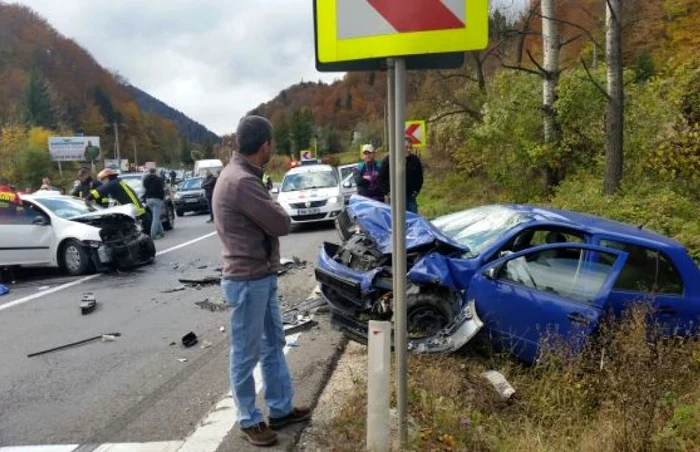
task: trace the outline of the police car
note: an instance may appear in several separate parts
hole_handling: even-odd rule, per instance
[[[324,164],[320,164],[315,160],[304,162],[286,173],[278,189],[273,189],[273,193],[278,192],[277,201],[285,210],[290,217],[293,225],[315,222],[333,220],[344,210],[344,201],[339,174],[335,167]]]

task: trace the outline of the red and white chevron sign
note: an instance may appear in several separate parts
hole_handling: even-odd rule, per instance
[[[461,29],[465,27],[466,21],[466,4],[464,0],[337,0],[337,11],[338,39],[344,39],[404,33],[442,30]]]

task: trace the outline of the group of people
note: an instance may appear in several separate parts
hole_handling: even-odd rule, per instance
[[[359,195],[382,202],[391,198],[390,187],[390,155],[388,155],[380,162],[376,160],[376,150],[371,144],[367,144],[362,147],[363,155],[363,162],[359,164],[355,171],[355,180]],[[406,137],[405,141],[406,161],[406,210],[418,214],[417,198],[423,186],[423,167],[420,159],[413,151],[413,146],[410,138]]]

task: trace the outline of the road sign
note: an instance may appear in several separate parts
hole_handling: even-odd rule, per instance
[[[317,0],[315,6],[315,18],[317,30],[317,61],[322,64],[391,57],[459,52],[486,48],[488,41],[488,0]]]
[[[405,122],[405,137],[411,140],[411,142],[415,148],[425,148],[427,144],[426,122],[422,120],[410,120]]]
[[[302,161],[311,160],[314,158],[311,150],[303,150],[301,151],[300,152],[300,160]]]

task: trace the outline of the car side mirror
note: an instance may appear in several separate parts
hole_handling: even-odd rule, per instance
[[[49,221],[44,216],[40,215],[39,215],[32,220],[32,224],[35,225],[40,226],[44,226],[49,225]]]
[[[490,267],[483,271],[482,274],[485,278],[492,281],[497,279],[500,272],[503,266],[502,264],[498,264]]]
[[[352,188],[352,184],[349,182],[345,182],[344,184],[343,182],[343,187],[346,188]]]

